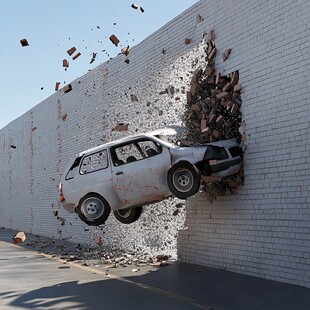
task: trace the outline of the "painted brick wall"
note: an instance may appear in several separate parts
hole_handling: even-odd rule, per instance
[[[176,257],[176,249],[181,260],[310,287],[310,213],[309,208],[310,172],[309,157],[310,81],[308,77],[310,44],[310,9],[308,1],[225,1],[212,0],[199,2],[132,49],[129,56],[130,64],[124,63],[125,56],[118,56],[71,83],[73,90],[66,94],[59,91],[11,123],[0,131],[1,173],[0,210],[0,226],[61,238],[70,238],[74,241],[92,243],[96,234],[101,236],[105,246],[120,247],[153,253],[166,252]],[[210,205],[203,192],[188,200],[187,208],[177,208],[179,200],[171,199],[146,208],[140,220],[129,226],[120,224],[111,216],[104,227],[85,230],[85,226],[74,216],[66,214],[58,203],[58,180],[70,157],[81,150],[125,135],[111,130],[116,124],[122,122],[130,124],[128,134],[146,131],[172,124],[181,124],[186,102],[184,89],[188,89],[193,70],[203,61],[201,57],[204,46],[201,42],[203,33],[214,28],[215,42],[217,47],[216,70],[223,74],[239,70],[242,87],[242,110],[247,126],[247,150],[245,156],[245,183],[235,196],[220,197]],[[158,94],[172,84],[178,91],[172,96]],[[58,211],[67,220],[63,227],[52,214],[53,209]],[[221,52],[228,47],[233,49],[229,59],[222,63]],[[130,94],[135,94],[139,101],[131,103]],[[196,20],[198,13],[205,19],[201,23]],[[190,45],[183,44],[186,37],[193,41]]]
[[[211,204],[206,203],[206,195],[202,193],[189,200],[186,221],[187,228],[179,234],[178,255],[183,261],[205,265],[305,286],[310,286],[310,150],[310,97],[309,92],[310,80],[307,74],[310,67],[309,53],[310,49],[310,5],[308,1],[202,1],[201,14],[204,18],[205,28],[214,27],[217,47],[220,52],[227,48],[232,48],[232,52],[228,60],[223,63],[218,55],[216,66],[218,72],[227,73],[239,68],[240,80],[243,86],[242,105],[243,116],[247,124],[247,150],[245,156],[245,183],[235,196],[221,197]]]

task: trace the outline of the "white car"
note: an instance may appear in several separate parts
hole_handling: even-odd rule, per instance
[[[197,193],[200,187],[201,180],[200,175],[224,177],[238,173],[241,167],[241,161],[239,145],[235,140],[227,140],[211,143],[201,146],[179,146],[168,142],[167,135],[177,134],[172,128],[139,135],[130,136],[92,148],[82,152],[72,159],[62,177],[59,185],[60,199],[64,208],[71,213],[76,212],[82,221],[90,225],[98,226],[104,223],[112,210],[115,216],[120,222],[128,224],[134,222],[141,216],[142,206],[159,201],[173,195],[181,199],[185,199]],[[213,165],[209,164],[211,159]]]

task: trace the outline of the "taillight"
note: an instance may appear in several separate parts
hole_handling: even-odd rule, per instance
[[[59,198],[61,202],[65,201],[65,200],[62,189],[62,184],[60,181],[59,186]]]

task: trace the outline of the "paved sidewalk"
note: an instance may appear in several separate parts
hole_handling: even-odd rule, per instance
[[[83,266],[75,262],[66,262],[57,257],[51,258],[46,255],[19,245],[13,245],[11,241],[14,232],[4,229],[0,229],[0,309],[37,309],[58,310],[70,309],[83,310],[120,309],[155,310],[174,309],[180,310],[205,309],[267,310],[275,309],[284,310],[289,309],[310,310],[310,289],[257,278],[190,264],[176,263],[158,269],[147,267],[134,273],[126,268],[105,269],[101,266],[97,267]]]

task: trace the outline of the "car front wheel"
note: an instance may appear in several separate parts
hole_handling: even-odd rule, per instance
[[[142,208],[141,206],[137,206],[139,207],[131,208],[121,209],[113,212],[116,219],[122,223],[125,224],[130,224],[138,220],[142,212]]]
[[[83,197],[80,202],[78,206],[76,211],[80,219],[87,224],[93,226],[97,226],[105,223],[110,213],[110,207],[107,201],[103,197],[98,194],[94,193],[90,193]]]
[[[180,161],[171,168],[168,173],[168,186],[172,194],[178,198],[185,199],[197,193],[199,189],[200,185],[200,180],[195,169],[193,165],[186,161]]]

